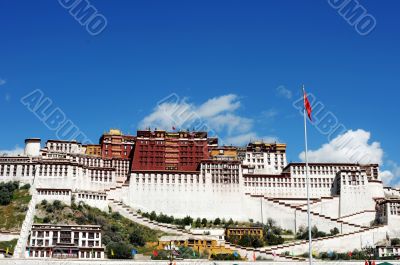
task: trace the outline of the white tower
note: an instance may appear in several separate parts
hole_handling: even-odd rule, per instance
[[[41,144],[41,139],[39,138],[30,138],[25,140],[25,144],[24,155],[29,156],[39,156],[40,152]]]

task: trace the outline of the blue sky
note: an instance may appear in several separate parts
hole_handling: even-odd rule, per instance
[[[381,162],[389,180],[395,185],[400,174],[400,142],[398,138],[400,109],[398,105],[400,78],[400,25],[398,13],[400,2],[393,0],[381,2],[364,0],[358,2],[377,20],[376,28],[368,35],[362,36],[326,1],[173,1],[89,1],[107,19],[107,26],[101,34],[92,37],[58,1],[33,1],[5,0],[0,2],[1,51],[0,70],[0,109],[1,113],[0,150],[9,150],[23,146],[23,140],[28,137],[55,138],[55,131],[51,130],[21,103],[20,99],[38,88],[53,102],[52,107],[57,107],[91,139],[96,142],[103,131],[116,127],[127,133],[135,133],[137,128],[151,122],[156,126],[170,126],[159,114],[158,102],[174,92],[179,98],[179,106],[187,106],[191,113],[195,113],[228,144],[242,142],[249,138],[277,139],[288,144],[288,159],[295,162],[304,148],[302,118],[292,104],[300,95],[300,86],[304,83],[309,91],[349,130],[353,130],[352,136]],[[327,143],[334,144],[315,127],[309,127],[309,144],[316,160],[324,158],[334,160],[341,155],[339,150],[320,147]],[[337,153],[332,159],[326,150]]]

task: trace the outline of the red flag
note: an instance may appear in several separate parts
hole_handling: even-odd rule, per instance
[[[311,105],[309,101],[306,93],[304,89],[303,88],[304,98],[304,106],[307,112],[309,118],[312,122],[312,118],[311,116],[312,110]]]
[[[348,252],[348,256],[351,257],[352,257],[352,252],[350,252],[352,251]]]
[[[158,253],[155,249],[153,252],[153,256],[156,257],[158,256]]]
[[[365,265],[369,265],[369,263],[366,259],[365,261]]]
[[[372,265],[376,265],[375,261],[373,259],[372,264]]]

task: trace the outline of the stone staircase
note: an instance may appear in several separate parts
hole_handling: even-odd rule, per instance
[[[259,248],[256,248],[244,247],[232,244],[226,241],[222,244],[225,248],[227,248],[237,252],[238,253],[243,257],[247,257],[251,262],[254,254],[255,254],[256,258],[260,257],[271,260],[280,262],[291,261],[306,261],[306,259],[302,257],[299,257],[289,256],[282,253],[278,253],[275,251],[271,251],[263,250]]]
[[[292,247],[297,247],[301,246],[308,247],[308,240],[302,240],[300,241],[292,242],[279,245],[260,248],[257,249],[235,245],[228,242],[224,242],[220,245],[237,252],[243,257],[247,257],[251,261],[254,253],[256,257],[261,257],[278,261],[304,261],[308,260],[302,257],[288,256],[283,254],[283,252],[290,251]],[[143,217],[130,207],[115,199],[109,199],[109,203],[113,211],[118,211],[123,216],[135,222],[150,228],[159,230],[170,234],[181,235],[190,235],[194,236],[194,234],[186,230],[180,228],[174,225],[159,223]],[[384,226],[380,226],[378,227],[362,227],[357,231],[325,237],[313,239],[313,243],[321,242],[334,239],[341,238],[345,239],[351,236],[365,233],[370,231],[376,230]]]
[[[150,228],[162,231],[169,234],[178,235],[196,236],[196,235],[187,230],[180,228],[176,225],[168,224],[161,223],[154,221],[142,216],[129,206],[120,201],[115,199],[109,198],[109,205],[113,211],[119,212],[123,216],[134,222]],[[261,252],[257,249],[235,245],[227,241],[220,243],[220,245],[226,248],[239,253],[243,257],[247,257],[251,260],[254,252],[258,256],[273,259],[277,261],[305,261],[305,259],[296,257],[286,256],[282,254],[276,254],[272,251],[268,252],[267,251]],[[120,188],[116,188],[117,190]]]
[[[35,211],[36,213],[37,196],[37,192],[36,187],[32,187],[31,189],[32,193],[32,197],[30,202],[28,206],[28,210],[27,212],[21,229],[19,238],[13,254],[13,258],[25,258],[25,252],[31,228],[34,221]]]
[[[351,237],[355,235],[360,235],[365,234],[371,232],[375,232],[382,228],[385,228],[385,226],[376,226],[374,227],[364,228],[358,231],[341,234],[335,235],[336,236],[331,236],[316,238],[312,240],[314,246],[317,243],[325,243],[330,240],[336,239],[340,239],[344,240],[348,239],[351,240],[350,236]],[[269,254],[272,252],[282,252],[289,251],[295,247],[303,246],[305,250],[306,249],[308,248],[308,240],[299,240],[301,241],[297,241],[283,244],[274,246],[264,247],[259,249],[260,253],[265,253]]]
[[[316,199],[310,200],[310,206],[313,206],[319,203],[325,202],[326,201],[335,199],[337,197],[331,196],[324,196],[326,197],[321,197]],[[297,205],[302,208],[307,209],[307,203],[303,203],[305,204]]]
[[[313,216],[322,218],[328,221],[330,221],[336,223],[339,227],[342,225],[346,225],[357,230],[368,228],[368,227],[356,224],[350,223],[346,221],[341,220],[338,218],[334,218],[318,213],[319,212],[310,211],[310,214]],[[266,200],[275,204],[286,207],[305,213],[307,213],[307,208],[302,205],[293,205],[274,198],[262,197]],[[313,202],[316,203],[316,201]]]
[[[117,185],[114,187],[108,188],[103,191],[106,192],[108,198],[121,201],[126,198],[125,197],[126,193],[128,192],[129,184],[128,182],[117,182]]]
[[[145,226],[150,228],[162,231],[166,233],[177,235],[195,235],[187,231],[180,228],[175,225],[156,222],[142,216],[129,206],[125,205],[123,202],[110,198],[108,199],[109,205],[113,211],[119,212],[123,216],[134,222]]]
[[[343,216],[342,215],[339,219],[338,217],[339,221],[340,219],[344,219],[358,215],[363,214],[369,212],[374,212],[374,213],[377,211],[373,210],[365,210],[357,212],[347,215]]]

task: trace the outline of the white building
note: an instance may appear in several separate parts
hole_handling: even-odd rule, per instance
[[[286,155],[286,144],[275,143],[253,142],[255,143],[250,143],[247,147],[244,159],[243,160],[243,166],[246,166],[245,174],[280,174],[287,164]]]
[[[31,258],[38,258],[81,259],[104,259],[104,248],[101,243],[101,230],[100,226],[90,225],[64,225],[42,224],[34,224],[32,227],[26,252],[26,257]]]
[[[233,152],[233,148],[217,148],[214,144],[210,150],[215,150],[212,158],[201,161],[196,171],[156,170],[139,170],[131,172],[129,159],[106,158],[83,154],[83,148],[79,143],[63,141],[47,141],[46,147],[41,150],[37,139],[31,139],[27,142],[27,153],[21,156],[7,157],[0,157],[0,181],[17,180],[26,183],[32,183],[35,179],[35,185],[38,189],[40,199],[70,201],[69,197],[75,196],[75,201],[83,201],[92,206],[107,210],[107,198],[118,199],[135,209],[147,212],[153,211],[179,217],[188,216],[210,219],[221,218],[243,221],[264,221],[271,217],[283,228],[295,231],[302,225],[307,225],[306,210],[306,169],[304,163],[286,163],[286,144],[256,142],[250,144],[244,149],[239,149],[237,157]],[[400,229],[396,229],[396,225],[400,225],[400,220],[375,210],[382,207],[379,200],[395,196],[400,197],[400,191],[389,187],[383,188],[379,175],[379,166],[374,164],[370,165],[335,163],[310,163],[309,168],[312,217],[319,229],[327,232],[336,227],[345,232],[355,231],[368,226],[380,215],[396,234],[400,234]]]

